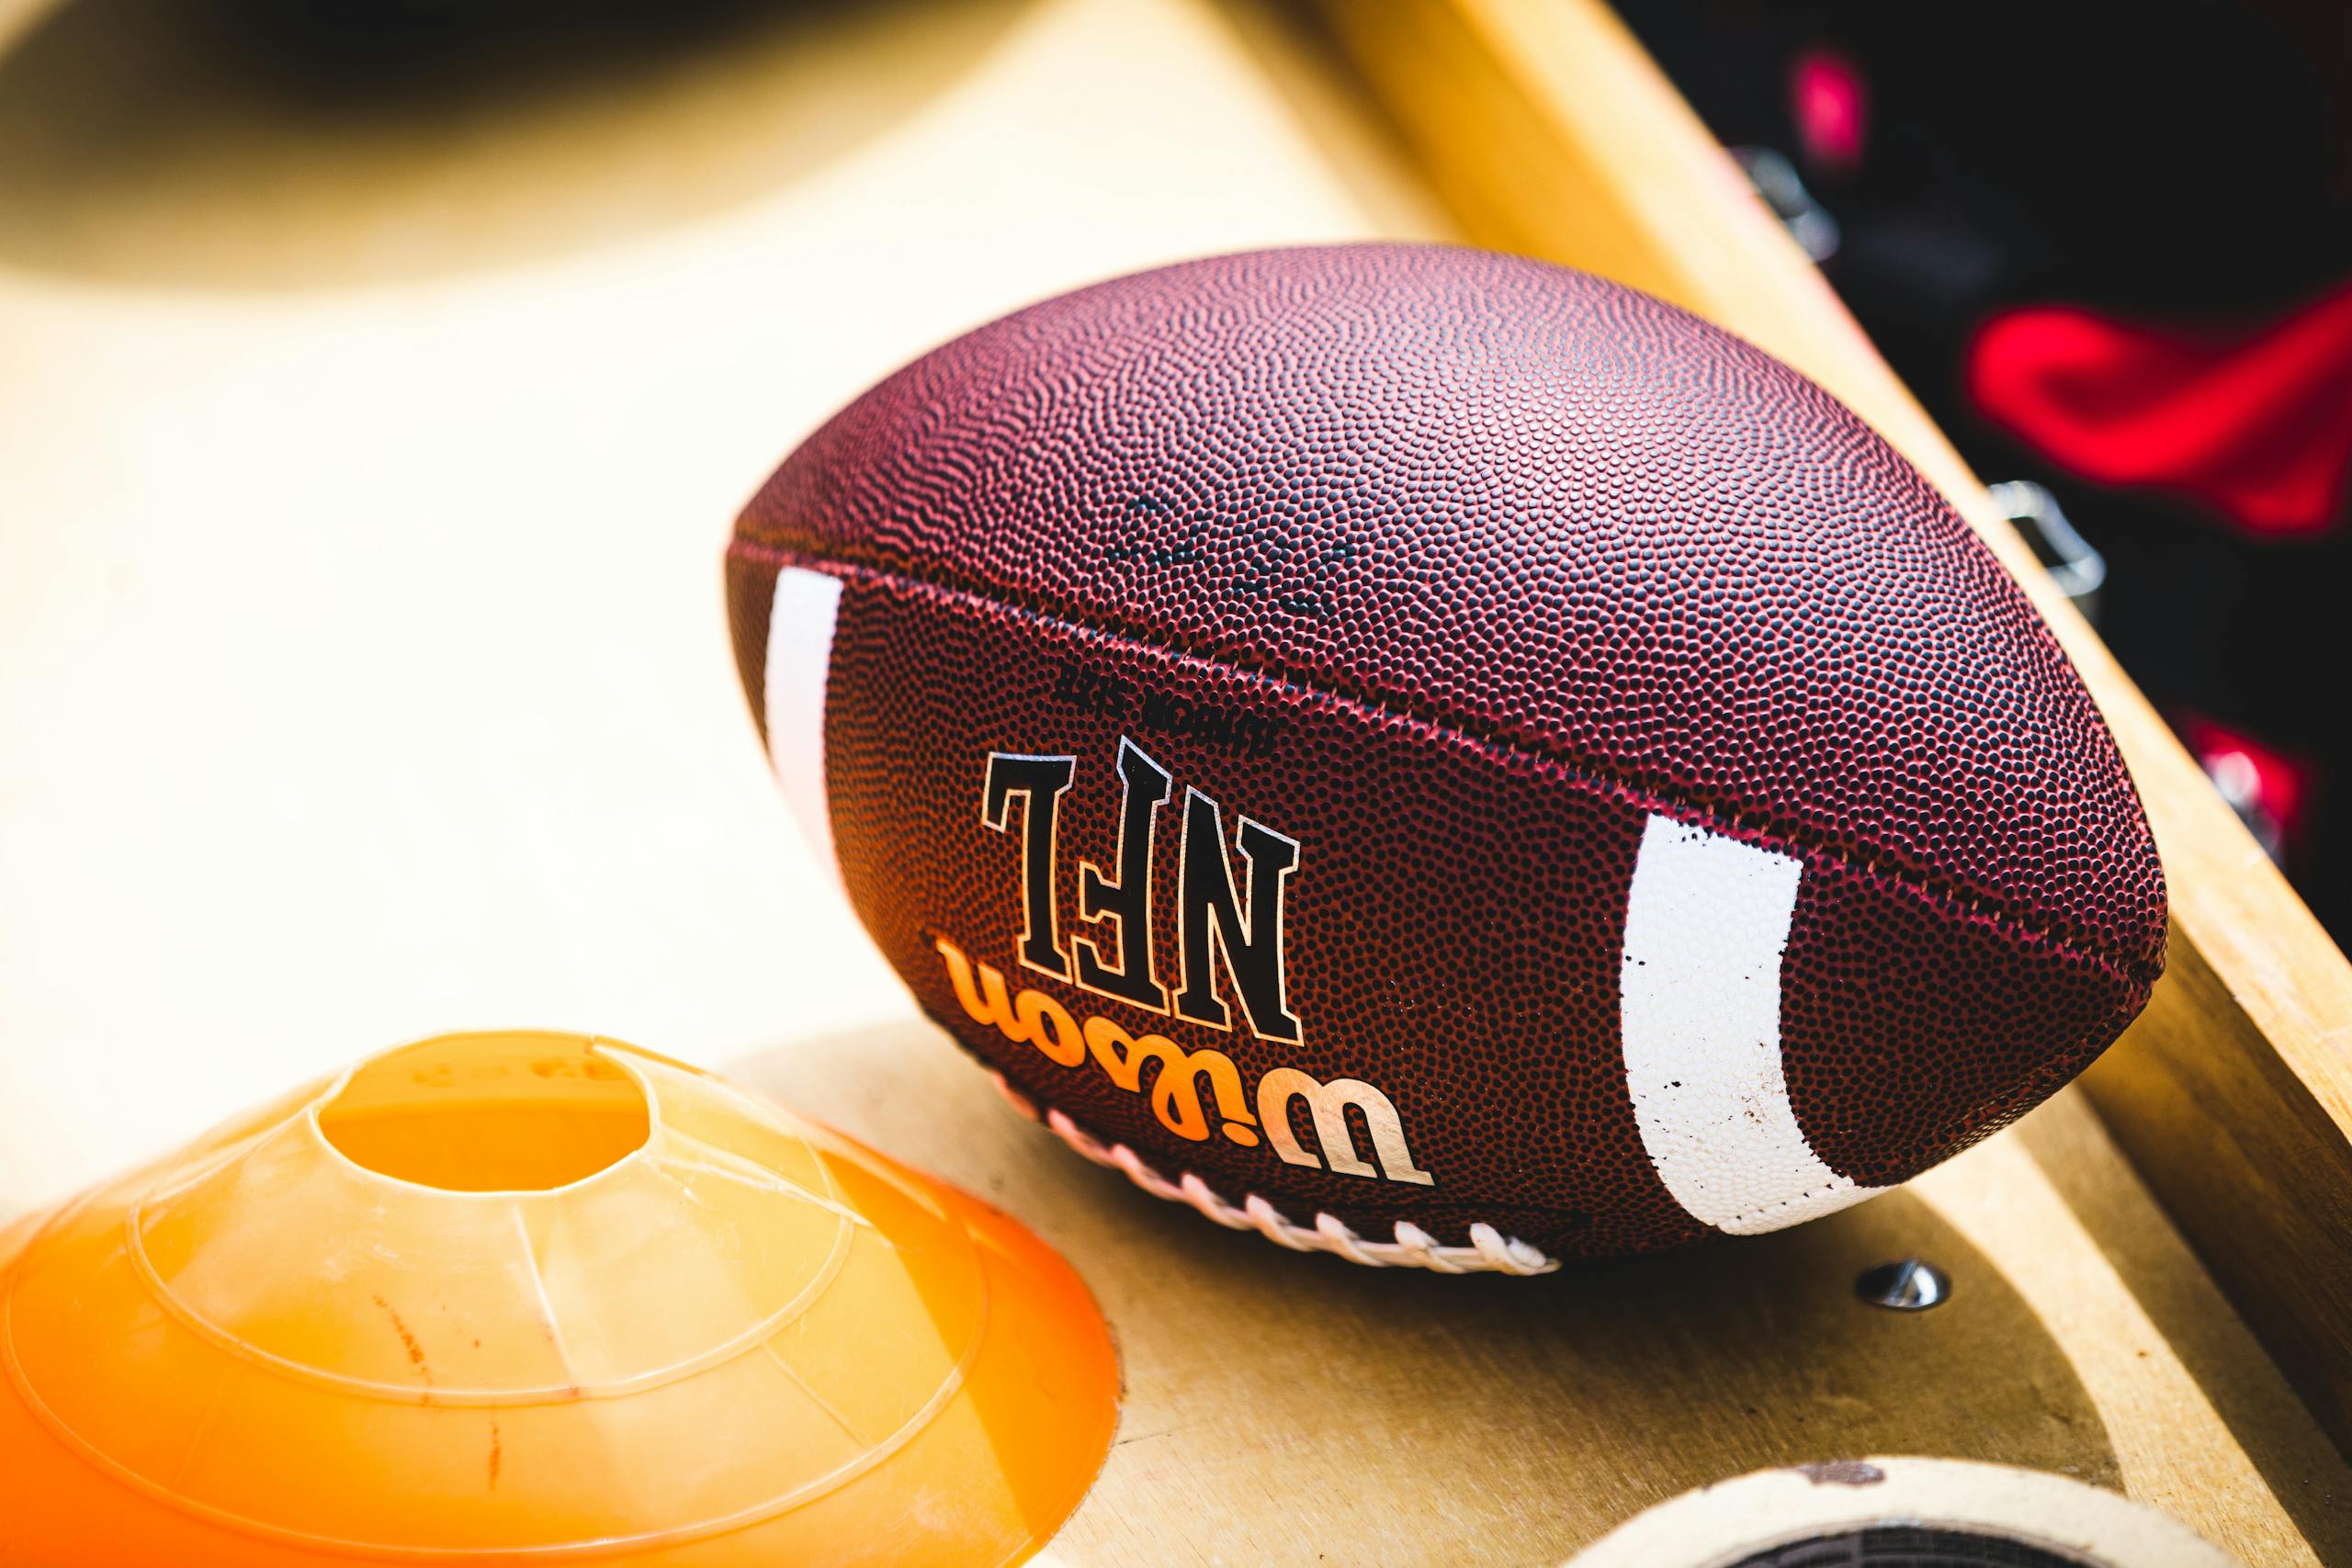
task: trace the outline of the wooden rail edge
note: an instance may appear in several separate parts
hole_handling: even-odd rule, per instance
[[[1863,415],[1954,501],[2030,593],[2095,693],[2135,775],[2167,869],[2172,913],[2170,968],[2144,1015],[2084,1078],[2113,1135],[2341,1449],[2352,1448],[2352,969],[2089,626],[2063,597],[1946,438],[1890,370],[1824,279],[1747,190],[1740,173],[1632,37],[1598,0],[1319,0],[1314,8],[1469,236],[1479,243],[1561,261],[1612,276],[1702,312],[1803,369]]]

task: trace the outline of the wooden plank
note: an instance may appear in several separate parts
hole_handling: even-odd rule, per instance
[[[1885,366],[1819,275],[1747,191],[1738,171],[1600,0],[1333,0],[1323,15],[1472,237],[1597,270],[1689,306],[1804,369],[1860,412],[1951,497],[2025,586],[2098,696],[2145,799],[2171,884],[2173,970],[2143,1019],[2086,1078],[2115,1134],[2341,1443],[2352,1443],[2352,969],[2083,619],[2064,602],[1953,448]]]

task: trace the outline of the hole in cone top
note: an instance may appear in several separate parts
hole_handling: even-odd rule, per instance
[[[572,1185],[604,1171],[644,1146],[650,1128],[646,1097],[637,1080],[582,1037],[526,1033],[443,1036],[378,1058],[358,1068],[317,1114],[321,1132],[342,1155],[367,1170],[416,1185],[454,1191],[539,1191]]]

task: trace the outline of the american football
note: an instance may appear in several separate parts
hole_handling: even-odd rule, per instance
[[[1946,501],[1856,416],[1794,370],[1687,312],[1589,275],[1470,249],[1371,243],[1201,259],[1076,291],[985,326],[898,371],[806,440],[738,521],[726,575],[739,671],[790,806],[876,942],[930,1014],[1078,1150],[1226,1224],[1363,1262],[1515,1272],[1798,1224],[1901,1182],[2021,1115],[2097,1056],[2143,1006],[2164,964],[2165,881],[2132,783],[2089,694],[2022,593]]]

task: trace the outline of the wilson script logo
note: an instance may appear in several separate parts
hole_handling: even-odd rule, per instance
[[[1243,816],[1230,847],[1243,863],[1238,888],[1218,803],[1188,786],[1181,808],[1170,812],[1173,777],[1131,739],[1123,738],[1115,765],[1122,790],[1114,876],[1091,859],[1080,862],[1075,928],[1066,936],[1057,889],[1059,807],[1078,774],[1075,756],[990,753],[981,796],[981,822],[1021,841],[1023,928],[1015,957],[1022,968],[1131,1008],[1223,1033],[1243,1026],[1263,1042],[1297,1045],[1305,1032],[1288,999],[1283,928],[1283,899],[1301,862],[1299,841]],[[1065,1069],[1098,1069],[1121,1089],[1146,1096],[1159,1122],[1179,1137],[1203,1143],[1216,1131],[1238,1146],[1270,1146],[1283,1162],[1353,1176],[1433,1186],[1434,1177],[1413,1165],[1396,1107],[1377,1087],[1351,1077],[1323,1081],[1293,1067],[1275,1066],[1249,1087],[1232,1058],[1217,1048],[1189,1049],[1159,1032],[1137,1033],[1099,1012],[1081,1016],[1041,988],[1009,986],[1005,975],[943,936],[936,944],[960,1006],[974,1021],[1033,1047]],[[1154,901],[1170,890],[1176,899],[1178,949],[1170,969],[1152,949]],[[1158,874],[1163,815],[1173,816],[1175,874],[1168,889]],[[1309,1149],[1297,1135],[1292,1111],[1304,1100],[1317,1145]],[[1221,971],[1240,1008],[1238,1021],[1219,989]],[[1361,1148],[1349,1111],[1360,1119],[1371,1149]]]

